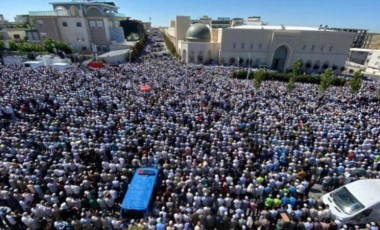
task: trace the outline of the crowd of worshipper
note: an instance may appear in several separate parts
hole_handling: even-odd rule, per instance
[[[131,63],[94,70],[77,65],[65,70],[54,70],[43,67],[35,69],[18,66],[0,66],[0,229],[139,229],[160,230],[259,229],[263,230],[298,229],[314,230],[354,229],[359,227],[346,225],[331,216],[331,209],[320,200],[320,195],[353,181],[366,178],[380,178],[380,103],[374,92],[379,86],[378,81],[364,81],[359,95],[352,95],[348,87],[331,87],[322,96],[317,85],[297,83],[293,91],[289,93],[285,82],[265,81],[257,91],[251,81],[230,78],[235,67],[192,65],[169,60],[152,59],[143,63]],[[158,165],[163,175],[152,201],[152,208],[146,218],[136,219],[120,216],[120,206],[136,169],[143,165]],[[366,229],[377,230],[377,223],[366,224]],[[322,193],[314,193],[312,188],[319,185]],[[150,85],[150,91],[141,91],[142,85]],[[289,220],[285,222],[284,213]]]

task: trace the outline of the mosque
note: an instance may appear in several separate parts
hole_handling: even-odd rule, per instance
[[[308,72],[321,72],[328,68],[332,68],[334,71],[339,72],[343,70],[350,50],[351,45],[355,37],[355,33],[332,30],[326,27],[321,26],[318,28],[310,27],[288,26],[282,25],[278,26],[274,26],[261,22],[260,17],[251,17],[245,22],[241,19],[232,19],[228,27],[220,28],[213,26],[213,20],[206,18],[199,20],[191,20],[189,16],[177,16],[175,21],[172,21],[170,26],[164,30],[165,33],[175,45],[182,62],[189,63],[208,63],[217,62],[221,64],[228,64],[241,65],[255,67],[265,67],[282,72],[290,69],[295,60],[300,59],[303,64],[303,69]]]

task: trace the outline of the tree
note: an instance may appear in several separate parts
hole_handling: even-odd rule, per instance
[[[289,83],[288,81],[287,88],[288,92],[292,92],[295,88],[296,75],[293,73],[291,75],[290,73]]]
[[[5,44],[3,40],[0,40],[0,51],[4,50],[5,46]]]
[[[17,43],[14,41],[9,41],[8,44],[10,50],[13,51],[17,51],[19,47]]]
[[[350,82],[350,91],[351,93],[356,95],[360,90],[362,85],[362,81],[363,73],[362,75],[361,70],[357,71],[356,71],[353,77],[350,81],[349,84]]]
[[[299,59],[297,59],[293,64],[293,73],[295,77],[301,75],[302,65],[303,65],[301,60]]]
[[[322,94],[325,93],[325,92],[331,84],[333,80],[332,75],[333,77],[333,71],[331,68],[327,68],[324,73],[320,75],[321,80],[320,85],[320,91]]]
[[[64,52],[68,54],[70,54],[72,52],[70,46],[68,44],[61,41],[56,41],[55,45],[56,49]]]
[[[49,38],[45,40],[44,44],[45,48],[49,53],[53,53],[57,50],[63,51],[64,52],[68,54],[72,53],[71,49],[69,45],[61,41],[56,41],[50,38]]]
[[[169,38],[164,32],[160,33],[162,34],[165,44],[167,48],[172,54],[174,56],[176,56],[177,52],[177,51],[174,44],[173,43]],[[192,62],[191,60],[190,62]]]
[[[254,75],[254,87],[257,92],[260,89],[262,82],[263,81],[266,74],[266,71],[263,69],[259,69]]]
[[[45,40],[44,45],[46,50],[51,53],[54,53],[54,48],[55,44],[53,39],[49,38]]]
[[[376,96],[379,101],[380,99],[380,87],[377,91],[377,92]]]

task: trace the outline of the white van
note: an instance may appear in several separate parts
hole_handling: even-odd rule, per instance
[[[333,216],[344,224],[366,224],[372,222],[376,222],[380,221],[380,179],[363,179],[365,180],[360,180],[350,183],[322,196],[322,199],[325,204],[329,206]]]
[[[54,63],[49,66],[50,67],[53,69],[62,70],[64,70],[71,67],[72,66],[68,63]]]
[[[27,61],[23,63],[24,67],[36,68],[40,67],[45,66],[43,62],[39,61]]]

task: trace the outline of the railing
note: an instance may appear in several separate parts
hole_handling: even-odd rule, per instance
[[[127,16],[125,14],[119,13],[114,13],[114,17],[124,18]]]
[[[106,3],[110,1],[106,0],[97,0],[93,1],[85,0],[72,0],[72,2],[80,2],[84,3],[82,2],[87,3],[87,2],[90,3]]]
[[[124,14],[118,13],[105,13],[104,16],[114,18],[125,18],[126,16]]]
[[[29,16],[70,16],[69,12],[61,10],[57,10],[55,11],[31,11],[29,12]],[[99,15],[100,16],[102,16],[114,18],[126,18],[126,16],[125,14],[117,13],[104,13]]]
[[[68,12],[62,11],[30,11],[29,14],[29,16],[69,16]]]

